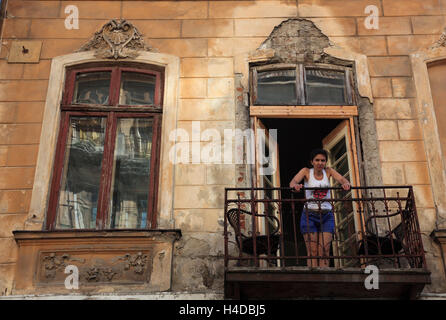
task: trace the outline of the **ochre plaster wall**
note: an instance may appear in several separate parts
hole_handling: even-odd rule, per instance
[[[200,120],[201,132],[207,128],[225,129],[237,127],[235,120],[235,70],[244,70],[244,54],[255,50],[281,21],[294,17],[309,19],[336,45],[367,56],[369,69],[383,181],[385,185],[413,184],[422,232],[426,236],[435,228],[436,214],[425,149],[437,146],[426,146],[421,132],[415,105],[416,97],[409,54],[429,46],[439,38],[445,24],[446,0],[355,0],[241,1],[43,1],[9,0],[3,29],[0,56],[0,294],[9,294],[13,285],[14,269],[17,258],[17,246],[10,231],[23,228],[29,209],[39,145],[44,142],[39,140],[52,58],[74,52],[111,18],[128,19],[143,33],[145,41],[161,53],[171,54],[180,58],[179,105],[177,126],[191,133],[192,121]],[[183,237],[176,245],[176,256],[173,262],[174,290],[220,290],[222,286],[223,220],[223,190],[236,184],[236,165],[179,164],[175,169],[173,212],[175,227],[182,229]],[[16,39],[37,40],[42,42],[39,64],[9,64],[7,59],[11,42]],[[435,272],[433,276],[437,281],[430,290],[444,292],[446,288],[436,245],[425,236],[428,262]],[[66,5],[76,5],[79,10],[79,30],[67,30],[64,26]],[[379,8],[379,30],[365,29],[365,9],[369,4]],[[192,277],[182,277],[185,272]]]

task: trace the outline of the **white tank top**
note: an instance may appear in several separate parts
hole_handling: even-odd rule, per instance
[[[330,183],[327,175],[325,169],[323,171],[323,180],[317,180],[314,176],[314,168],[310,168],[309,180],[304,182],[304,186],[310,188],[317,187],[326,188],[330,187]],[[326,199],[330,199],[331,195],[330,190],[324,189],[319,190],[305,190],[306,199],[315,199],[319,200]],[[315,210],[319,210],[319,203],[310,201],[308,204],[308,209]],[[329,202],[325,201],[320,204],[322,210],[332,210],[332,206]]]

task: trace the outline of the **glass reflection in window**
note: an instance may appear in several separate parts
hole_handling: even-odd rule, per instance
[[[102,117],[71,117],[67,141],[59,200],[56,227],[58,229],[92,229],[96,228],[96,223],[97,207],[104,145],[106,124],[106,118]]]
[[[148,206],[148,195],[150,183],[150,171],[153,129],[153,119],[147,118],[120,118],[118,120],[115,151],[114,156],[112,188],[111,193],[112,197],[110,209],[111,211],[111,228],[146,228]]]
[[[257,95],[255,103],[258,105],[297,105],[296,80],[296,70],[278,70],[276,71],[270,71],[258,72],[257,77]]]
[[[312,105],[341,105],[346,104],[345,90],[345,73],[341,71],[337,71],[316,69],[305,69],[306,76],[306,90],[307,104]]]
[[[75,88],[73,98],[73,103],[86,104],[100,104],[105,105],[109,103],[109,97],[111,73],[109,72],[90,72],[88,73],[80,73],[76,75]]]
[[[127,72],[123,72],[122,75],[119,104],[122,105],[153,105],[155,96],[156,76],[147,74]]]

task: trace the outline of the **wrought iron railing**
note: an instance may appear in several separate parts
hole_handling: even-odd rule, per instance
[[[328,188],[332,194],[330,200],[306,200],[303,192],[296,192],[290,188],[225,188],[224,240],[225,252],[225,267],[280,267],[285,268],[295,266],[325,267],[340,268],[352,267],[363,268],[369,264],[389,268],[426,268],[426,264],[417,215],[413,190],[411,186],[380,186],[378,187],[352,187],[350,191],[346,191],[341,188]],[[318,228],[323,225],[327,214],[327,202],[335,218],[335,234],[309,233],[308,223],[303,223],[303,230],[301,226],[301,218],[309,219],[307,212],[311,212],[311,217]],[[317,188],[308,188],[305,190],[314,190]]]

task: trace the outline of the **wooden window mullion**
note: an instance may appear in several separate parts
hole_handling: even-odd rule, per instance
[[[257,95],[258,87],[258,78],[257,69],[252,69],[252,77],[253,81],[251,82],[252,90],[251,101],[254,105],[256,103],[258,94]]]
[[[346,86],[345,88],[346,92],[347,102],[350,106],[351,105],[353,104],[353,95],[352,88],[353,88],[352,84],[352,80],[351,71],[348,69],[346,69],[345,72],[345,80]]]
[[[309,105],[307,97],[307,89],[306,84],[307,82],[306,69],[304,65],[300,65],[301,71],[300,75],[302,83],[303,99],[302,97],[303,103],[303,105]]]
[[[160,75],[157,71],[156,75],[155,88],[155,93],[154,102],[155,106],[160,106],[161,104],[161,82]]]
[[[159,174],[158,176],[159,164],[159,151],[160,139],[161,115],[155,115],[154,117],[152,143],[151,155],[150,174],[150,179],[148,196],[147,217],[147,223],[146,228],[149,228],[149,223],[151,229],[155,229],[157,227],[156,214],[157,195]]]
[[[98,199],[98,203],[96,225],[96,229],[105,229],[107,225],[108,221],[108,213],[109,209],[110,199],[111,182],[113,173],[114,147],[116,136],[116,116],[115,112],[110,112],[107,117],[106,136],[104,146],[104,150],[102,162],[100,189]]]
[[[53,230],[55,229],[56,218],[57,214],[57,210],[60,192],[62,171],[63,171],[65,152],[66,148],[66,144],[69,126],[69,122],[70,116],[68,112],[61,112],[61,124],[60,133],[57,144],[56,151],[56,157],[54,160],[54,168],[55,166],[54,174],[52,178],[51,188],[46,225],[46,229]]]
[[[298,87],[298,105],[304,105],[306,104],[305,87],[305,70],[303,65],[299,64],[296,68],[296,74],[297,78],[296,83]]]
[[[67,83],[65,87],[67,92],[66,93],[64,98],[63,101],[64,104],[71,104],[73,99],[75,83],[76,76],[76,72],[74,71],[69,71],[68,75],[67,76]]]
[[[112,70],[110,84],[110,105],[113,106],[117,106],[119,102],[120,86],[121,72],[122,72],[118,67],[114,67]]]

